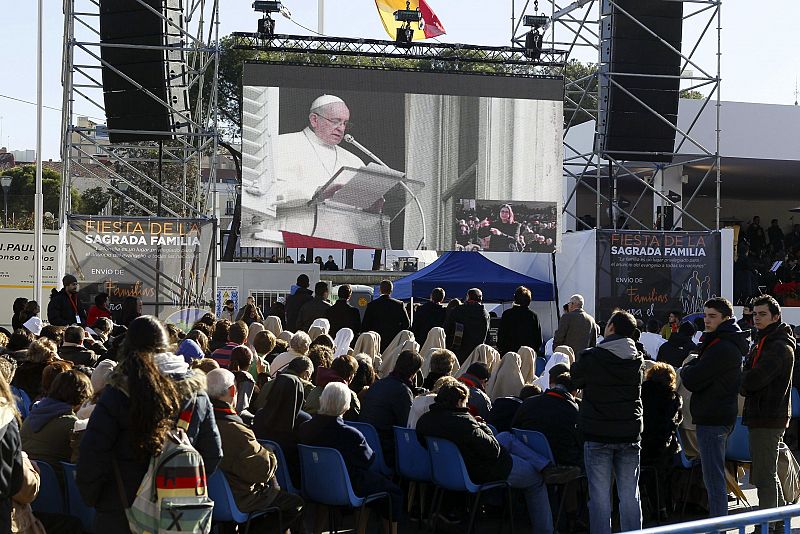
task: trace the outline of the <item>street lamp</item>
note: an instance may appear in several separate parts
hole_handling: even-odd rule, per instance
[[[2,187],[4,195],[4,227],[7,227],[7,203],[10,189],[12,181],[12,176],[5,175],[0,177],[0,186]]]
[[[119,198],[120,214],[121,216],[124,215],[124,201],[127,191],[129,187],[129,183],[125,180],[112,180],[112,184],[120,194]]]

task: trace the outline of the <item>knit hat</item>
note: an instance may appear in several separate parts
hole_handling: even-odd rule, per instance
[[[71,274],[67,274],[62,278],[62,282],[64,286],[67,286],[71,284],[76,283],[78,282],[77,278],[73,275]]]
[[[94,392],[97,392],[103,389],[107,383],[109,378],[117,365],[115,361],[106,359],[98,363],[91,376],[91,382]]]
[[[184,339],[180,344],[175,355],[182,356],[187,363],[191,363],[192,360],[204,358],[205,354],[199,345],[193,339]]]

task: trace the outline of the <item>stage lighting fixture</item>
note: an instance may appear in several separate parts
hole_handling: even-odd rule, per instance
[[[254,11],[264,13],[273,13],[280,12],[282,6],[280,1],[274,1],[256,0],[252,5]]]
[[[523,26],[530,27],[536,29],[546,29],[549,25],[549,17],[542,15],[525,15],[523,19]]]
[[[396,21],[405,23],[418,22],[422,19],[422,13],[418,10],[413,10],[407,9],[405,10],[398,10],[394,12],[394,16]]]
[[[270,13],[276,13],[281,11],[282,5],[280,1],[276,1],[256,0],[252,5],[254,11],[259,12],[263,14],[262,18],[258,21],[257,33],[263,38],[268,38],[274,36],[275,22]]]
[[[544,33],[550,25],[550,19],[546,15],[525,15],[523,18],[523,25],[532,29],[526,34],[525,41],[525,56],[531,59],[537,60],[541,58]]]

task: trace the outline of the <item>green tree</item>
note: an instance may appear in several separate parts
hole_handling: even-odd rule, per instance
[[[702,93],[696,90],[684,90],[680,92],[680,98],[689,99],[696,99],[698,100],[706,98]]]
[[[32,215],[34,210],[35,186],[36,169],[34,165],[16,166],[4,172],[4,174],[13,177],[7,201],[8,217],[9,226],[21,229],[33,229]],[[43,211],[53,213],[55,220],[59,219],[61,192],[61,174],[49,167],[43,167],[42,174]],[[73,187],[70,192],[73,209],[81,209],[81,197]]]
[[[88,215],[96,215],[100,213],[112,197],[111,192],[105,188],[100,186],[87,189],[80,194],[81,206],[81,213]],[[72,212],[76,212],[74,208]]]

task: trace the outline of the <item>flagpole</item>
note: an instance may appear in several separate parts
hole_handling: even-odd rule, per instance
[[[318,22],[317,31],[320,35],[324,35],[324,0],[318,0]]]
[[[43,110],[42,93],[43,82],[42,78],[43,60],[43,0],[38,0],[37,41],[37,87],[36,148],[36,166],[35,189],[34,216],[34,299],[42,305],[42,255],[43,211],[42,174],[42,114]]]

